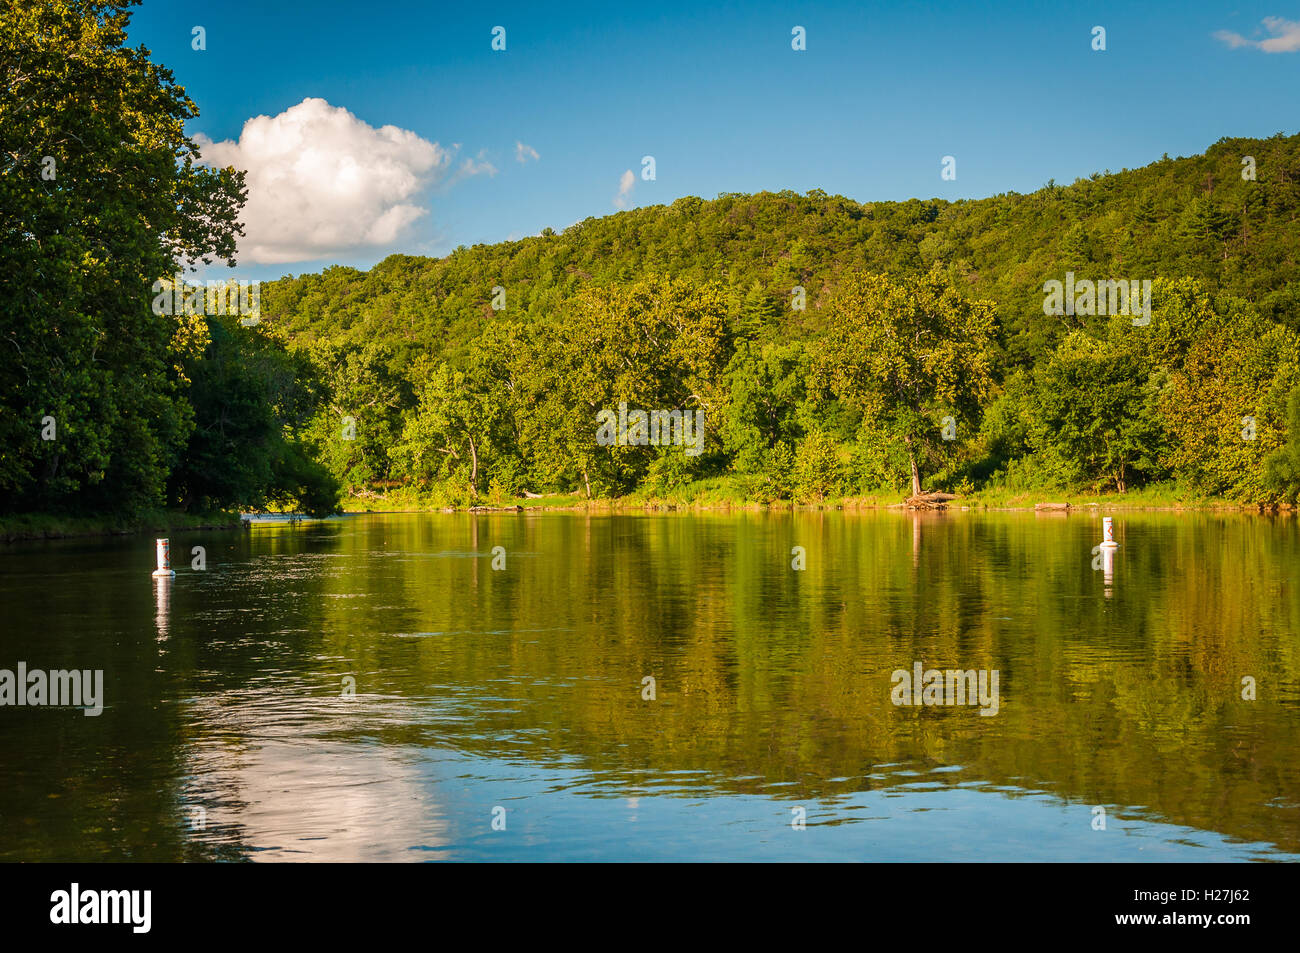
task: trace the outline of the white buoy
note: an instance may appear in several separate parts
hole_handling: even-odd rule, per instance
[[[157,569],[151,574],[156,578],[173,578],[176,574],[170,567],[169,539],[156,539],[156,551]]]
[[[1113,517],[1103,517],[1103,540],[1100,545],[1103,550],[1110,549],[1116,549],[1119,545],[1114,538]]]

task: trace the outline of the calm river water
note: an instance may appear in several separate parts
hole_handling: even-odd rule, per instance
[[[171,536],[175,581],[155,583],[151,537],[0,544],[0,670],[103,669],[103,713],[92,717],[73,707],[0,707],[0,860],[995,860],[1042,861],[1298,860],[1300,843],[1300,522],[1259,516],[1115,513],[1119,549],[1108,569],[1093,548],[1102,539],[1099,514],[831,512],[590,516],[567,513],[382,515]],[[998,673],[997,706],[896,704],[894,672],[921,668]],[[193,546],[205,547],[206,570],[191,569]]]

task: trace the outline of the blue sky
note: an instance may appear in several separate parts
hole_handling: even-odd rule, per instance
[[[265,192],[251,212],[271,258],[314,258],[240,263],[238,274],[258,278],[313,271],[333,262],[366,267],[393,251],[441,256],[460,244],[501,241],[615,212],[621,176],[635,173],[626,207],[668,203],[684,195],[818,188],[862,200],[978,197],[1043,185],[1201,151],[1220,137],[1296,132],[1300,82],[1300,11],[1269,3],[1053,4],[751,4],[708,7],[693,3],[495,5],[386,2],[223,2],[183,4],[146,0],[134,13],[130,36],[172,70],[202,111],[189,130],[217,141],[237,139],[252,116],[276,116],[313,97],[352,114],[359,123],[338,133],[359,150],[348,168],[358,176],[397,176],[408,162],[417,181],[362,198],[340,195],[337,175],[281,177],[275,156],[258,155],[264,182],[291,183]],[[396,127],[437,146],[438,164],[422,171],[408,142],[371,173],[363,125]],[[791,29],[806,27],[807,50],[791,50]],[[506,51],[491,50],[493,26],[506,27]],[[956,180],[939,177],[944,155],[956,157]],[[655,181],[639,176],[644,155],[655,156]],[[1106,28],[1106,51],[1090,48],[1097,24]],[[206,29],[206,50],[191,49],[195,25]],[[1254,43],[1270,38],[1290,52],[1266,52]],[[539,157],[517,162],[517,142]],[[388,203],[402,208],[368,227]],[[297,244],[293,228],[312,231]]]

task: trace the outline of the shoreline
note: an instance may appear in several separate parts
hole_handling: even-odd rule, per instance
[[[141,535],[182,531],[233,530],[241,528],[245,523],[237,513],[204,514],[200,515],[163,512],[130,519],[111,516],[62,516],[37,513],[0,517],[0,544],[27,541]]]
[[[1263,515],[1289,515],[1297,512],[1297,504],[1246,504],[1223,501],[1206,501],[1170,503],[1151,501],[1117,501],[1109,499],[1063,504],[1047,500],[1025,503],[992,503],[952,501],[945,506],[911,506],[904,502],[883,503],[851,499],[817,503],[691,502],[621,498],[617,499],[548,504],[530,500],[495,504],[406,506],[398,505],[391,508],[347,508],[339,515],[441,514],[464,513],[589,512],[598,513],[633,512],[795,512],[889,510],[908,512],[1026,512],[1053,515],[1068,515],[1102,509],[1121,511],[1176,512],[1233,512]]]
[[[1294,504],[1244,504],[1221,501],[1180,502],[1101,500],[1085,502],[1043,500],[1023,503],[950,501],[946,506],[913,508],[902,502],[882,502],[869,498],[853,498],[819,503],[691,502],[621,498],[604,500],[547,503],[532,499],[499,504],[405,506],[401,505],[379,509],[346,508],[330,518],[373,515],[526,514],[532,512],[608,514],[625,513],[713,513],[741,512],[800,513],[839,511],[898,511],[904,513],[1030,513],[1051,517],[1093,515],[1096,511],[1190,513],[1234,513],[1263,516],[1295,516],[1299,508]],[[30,514],[0,519],[0,543],[192,531],[249,529],[249,524],[263,518],[265,522],[288,522],[289,513],[265,513],[204,515],[170,514],[123,520],[111,517],[58,517],[45,514]]]

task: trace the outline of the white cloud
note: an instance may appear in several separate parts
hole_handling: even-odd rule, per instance
[[[1270,37],[1260,41],[1250,40],[1237,33],[1225,30],[1216,31],[1212,36],[1234,49],[1249,45],[1266,53],[1286,53],[1300,51],[1300,22],[1291,21],[1278,17],[1265,17],[1262,22]]]
[[[620,178],[618,193],[614,196],[613,203],[615,207],[622,208],[626,207],[627,201],[633,190],[635,183],[635,177],[631,169],[627,169]]]
[[[495,176],[499,170],[486,159],[486,150],[481,150],[476,158],[467,158],[462,161],[451,181],[455,181],[475,175],[485,174],[491,177]]]
[[[389,124],[376,129],[343,108],[332,106],[322,98],[309,98],[275,116],[256,116],[245,123],[238,140],[214,142],[201,134],[194,136],[206,164],[247,170],[248,199],[241,216],[246,231],[239,248],[240,261],[267,264],[330,258],[359,248],[389,246],[407,235],[412,224],[429,210],[414,203],[420,190],[445,177],[455,158],[456,146],[449,150],[410,131]],[[465,159],[450,178],[452,182],[469,175],[495,174],[496,169],[479,155],[479,161]]]
[[[1212,34],[1212,37],[1222,42],[1234,49],[1244,46],[1252,45],[1251,42],[1239,34],[1225,30],[1219,30]]]
[[[531,159],[535,161],[540,159],[538,152],[532,147],[517,140],[515,154],[516,160],[522,164],[525,163]]]

